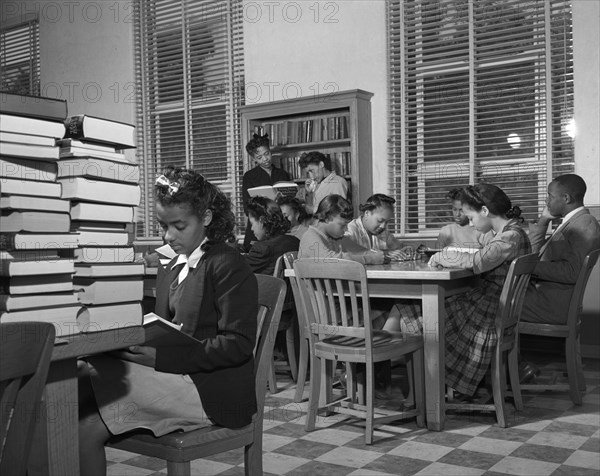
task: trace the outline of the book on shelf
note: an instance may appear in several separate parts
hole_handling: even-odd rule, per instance
[[[0,177],[13,179],[37,181],[53,182],[57,179],[56,164],[52,162],[34,160],[32,159],[20,159],[12,157],[0,157]]]
[[[90,157],[77,157],[79,158],[60,159],[57,163],[57,177],[77,177],[96,178],[109,181],[122,182],[127,182],[137,184],[140,178],[139,171],[139,166],[136,164],[115,162],[110,160]]]
[[[143,297],[143,281],[141,277],[118,277],[96,278],[82,278],[75,276],[73,280],[74,287],[77,291],[79,296],[79,301],[83,304],[98,305],[134,301],[142,301]]]
[[[3,111],[0,115],[0,130],[4,132],[17,133],[22,133],[25,131],[35,131],[36,135],[38,135],[60,139],[64,137],[65,131],[65,127],[64,123],[31,117],[27,117],[10,114],[5,114]]]
[[[146,339],[143,345],[154,347],[176,347],[183,346],[196,345],[200,342],[190,335],[181,331],[181,326],[165,319],[153,313],[149,313],[143,316],[143,326],[145,330]]]
[[[27,309],[33,309],[43,307],[54,307],[59,306],[74,305],[78,304],[78,299],[76,293],[72,292],[64,292],[62,293],[48,293],[40,294],[14,295],[0,293],[0,311],[17,311]]]
[[[31,249],[29,250],[0,250],[0,260],[36,261],[45,261],[59,259],[59,256],[57,250],[49,249]]]
[[[40,211],[13,211],[9,213],[0,215],[0,229],[5,233],[19,232],[23,231],[32,232],[54,232],[58,233],[70,231],[70,217],[68,213],[56,213]]]
[[[293,182],[278,182],[272,185],[268,185],[251,188],[247,190],[251,197],[260,196],[266,197],[275,200],[278,194],[281,194],[286,197],[294,197],[298,191],[298,185]]]
[[[67,259],[49,260],[43,260],[35,261],[27,260],[23,261],[9,260],[2,260],[0,263],[0,276],[8,277],[23,276],[32,276],[54,274],[63,274],[67,273],[72,274],[75,272],[73,260]]]
[[[141,197],[141,191],[139,186],[134,184],[113,182],[94,180],[88,180],[82,177],[71,177],[67,178],[58,179],[58,183],[62,185],[61,198],[82,201],[91,201],[103,203],[126,205],[138,205]]]
[[[143,321],[143,314],[142,307],[140,302],[128,302],[109,305],[91,306],[81,308],[77,316],[77,323],[82,333],[96,332],[104,330],[117,329],[134,326],[141,326]]]
[[[53,198],[28,196],[24,195],[2,195],[0,198],[0,208],[3,210],[33,210],[49,212],[64,213],[69,213],[70,209],[70,205],[69,201]]]
[[[0,313],[0,322],[16,322],[37,321],[51,323],[55,326],[56,333],[56,337],[66,336],[80,333],[77,321],[77,313],[82,307],[78,305],[50,307],[7,312]]]
[[[103,159],[118,163],[133,164],[123,152],[109,152],[97,151],[86,149],[71,147],[67,149],[63,148],[59,148],[59,159],[73,159],[77,158],[82,159]]]
[[[96,264],[84,263],[79,263],[75,265],[75,273],[74,278],[84,277],[91,278],[116,277],[125,276],[141,276],[145,274],[145,267],[144,263],[130,262],[132,263],[100,263]]]
[[[69,249],[75,249],[78,245],[78,233],[0,233],[0,250],[37,250],[58,249],[62,250]]]
[[[52,147],[56,146],[56,139],[52,137],[24,133],[6,132],[0,130],[0,142],[7,142],[18,143],[41,146]]]
[[[120,223],[132,223],[134,220],[134,207],[130,206],[125,206],[100,204],[89,202],[71,202],[70,215],[72,220],[83,221],[117,222]]]
[[[94,142],[86,142],[86,141],[69,138],[56,140],[56,145],[66,152],[71,149],[79,151],[89,151],[111,153],[117,153],[121,155],[124,155],[121,148],[113,144],[102,144]]]
[[[79,237],[79,246],[96,246],[100,247],[121,246],[127,246],[129,243],[129,234],[125,231],[119,232],[97,231],[92,231],[84,229],[78,229]]]
[[[41,182],[30,180],[7,178],[3,178],[0,182],[0,193],[4,194],[23,195],[57,198],[61,198],[61,184],[54,182]]]
[[[73,291],[73,281],[72,274],[50,274],[41,276],[34,275],[28,276],[0,277],[0,292],[12,295],[25,295],[46,293],[69,292]]]
[[[133,247],[79,247],[74,250],[74,258],[76,263],[117,263],[134,262],[134,251]]]
[[[72,230],[79,232],[81,231],[104,232],[121,232],[126,231],[127,224],[114,221],[108,221],[104,222],[100,221],[92,221],[82,220],[78,221],[72,220],[71,226]]]
[[[53,146],[49,147],[40,145],[36,145],[8,142],[0,142],[0,154],[5,156],[18,157],[28,159],[54,161],[59,160],[59,149]]]
[[[6,92],[0,90],[0,109],[3,113],[35,118],[63,123],[67,116],[67,102],[66,100]]]
[[[81,114],[68,117],[65,121],[65,125],[66,131],[64,137],[85,141],[96,142],[113,145],[117,145],[123,148],[135,148],[135,128],[133,125],[108,119]]]

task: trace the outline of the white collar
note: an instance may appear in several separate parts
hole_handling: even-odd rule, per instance
[[[584,209],[584,205],[573,210],[563,217],[562,222],[561,220],[561,225],[565,223],[575,215],[575,214]]]
[[[198,247],[188,256],[184,254],[178,255],[177,259],[171,269],[180,264],[186,263],[188,268],[195,268],[200,260],[204,253],[204,252],[201,248],[203,244],[208,240],[205,238],[199,247]]]

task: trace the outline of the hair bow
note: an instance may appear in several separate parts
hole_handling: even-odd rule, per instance
[[[180,187],[180,183],[175,181],[172,181],[163,175],[160,175],[156,180],[155,184],[158,185],[168,187],[168,194],[171,196],[178,192],[178,191]]]

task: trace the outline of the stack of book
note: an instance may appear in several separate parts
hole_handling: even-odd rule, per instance
[[[135,221],[135,210],[140,201],[139,166],[127,160],[123,149],[134,147],[134,128],[130,125],[106,119],[83,115],[67,117],[65,138],[57,143],[60,148],[57,175],[57,180],[62,186],[62,198],[70,201],[71,230],[78,233],[78,246],[74,251],[75,268],[74,285],[84,309],[77,318],[83,333],[142,324],[143,316],[142,312],[144,263],[135,263],[131,235],[127,230]]]
[[[57,337],[79,333],[76,319],[81,307],[73,287],[74,264],[70,254],[78,244],[77,234],[71,233],[70,202],[61,198],[61,186],[57,181],[56,162],[59,157],[59,150],[54,141],[63,137],[65,132],[64,121],[67,115],[66,101],[10,94],[0,93],[1,110],[0,119],[0,322],[40,321],[51,322],[55,325]]]

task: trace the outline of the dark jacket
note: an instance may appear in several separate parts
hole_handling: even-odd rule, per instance
[[[235,249],[223,243],[217,243],[207,250],[196,267],[192,269],[181,285],[185,286],[181,301],[178,306],[178,320],[183,324],[182,331],[193,336],[201,342],[188,348],[157,347],[155,369],[163,372],[189,374],[196,385],[205,411],[214,423],[234,429],[249,424],[256,409],[255,380],[253,351],[256,340],[258,297],[257,281],[246,261]],[[173,268],[174,260],[165,268],[158,268],[157,285],[156,314],[171,321],[174,317],[169,308],[169,287],[177,277],[182,265]]]
[[[255,273],[272,275],[274,270],[277,259],[285,253],[291,251],[298,251],[299,247],[299,239],[291,235],[279,235],[269,239],[255,242],[246,256],[247,262]]]

